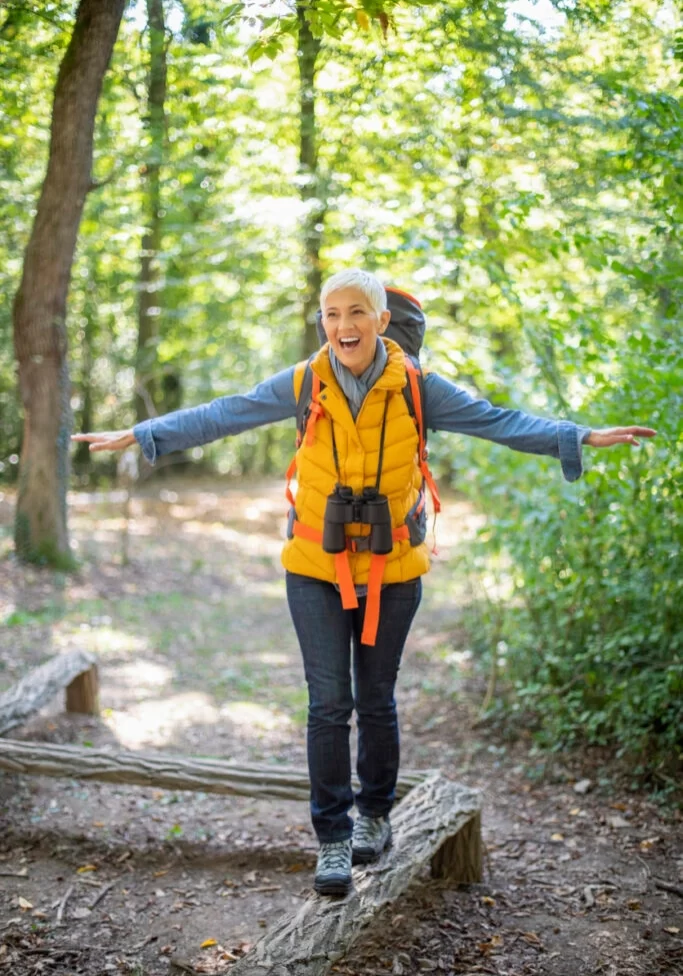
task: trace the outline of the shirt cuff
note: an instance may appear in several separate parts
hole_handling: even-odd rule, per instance
[[[143,455],[150,465],[154,465],[157,457],[157,451],[151,428],[151,420],[146,420],[134,426],[133,433],[142,450]]]
[[[558,448],[562,471],[565,480],[572,482],[578,480],[583,473],[582,454],[582,444],[584,439],[590,433],[591,429],[568,421],[558,421]]]

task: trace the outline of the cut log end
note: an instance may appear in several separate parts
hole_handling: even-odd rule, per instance
[[[433,878],[449,880],[457,884],[469,884],[482,882],[482,874],[481,814],[477,813],[453,836],[447,838],[431,859],[431,874]]]
[[[99,715],[99,685],[97,668],[94,664],[90,669],[75,677],[66,688],[66,711],[72,713]]]

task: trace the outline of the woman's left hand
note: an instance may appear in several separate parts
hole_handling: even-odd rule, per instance
[[[601,430],[592,430],[590,434],[583,443],[595,447],[608,447],[617,444],[629,444],[639,446],[640,442],[636,437],[644,437],[648,438],[656,436],[656,431],[650,428],[637,426],[631,426],[627,427],[618,427]]]

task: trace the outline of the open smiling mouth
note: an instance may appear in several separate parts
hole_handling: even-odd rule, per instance
[[[346,351],[354,349],[360,344],[360,337],[346,337],[339,340],[342,349]]]

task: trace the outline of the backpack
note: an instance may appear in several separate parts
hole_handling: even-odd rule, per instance
[[[426,330],[426,320],[419,301],[408,293],[392,287],[386,287],[387,305],[392,317],[383,335],[399,344],[404,351],[408,382],[402,390],[410,414],[417,428],[419,444],[419,464],[424,480],[431,494],[435,514],[440,511],[441,505],[437,489],[427,463],[428,457],[427,441],[428,427],[425,410],[424,379],[419,357]],[[296,446],[299,447],[306,436],[312,441],[314,424],[321,411],[316,398],[324,385],[310,368],[311,356],[305,370],[297,403],[296,419],[297,433]],[[322,313],[319,309],[316,316],[316,329],[322,345],[327,341],[322,323]],[[293,462],[288,473],[293,472]]]

